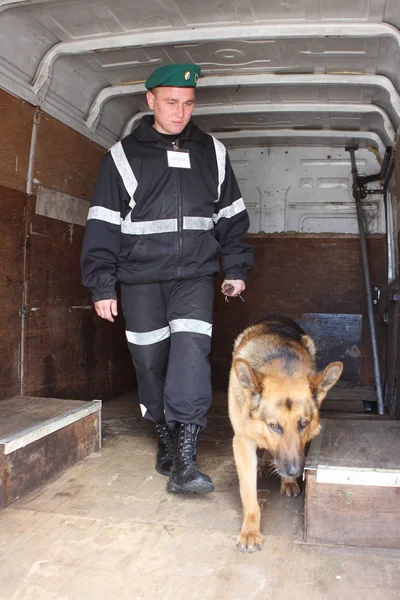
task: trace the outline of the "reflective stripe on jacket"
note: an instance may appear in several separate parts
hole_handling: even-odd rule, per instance
[[[190,122],[179,138],[179,148],[189,152],[191,168],[168,167],[167,150],[173,150],[172,143],[153,128],[154,117],[144,117],[136,129],[107,152],[100,167],[86,227],[81,259],[83,284],[92,291],[94,301],[116,297],[115,280],[128,284],[191,278],[219,274],[219,254],[226,279],[244,279],[253,262],[252,248],[245,241],[249,218],[224,145]]]

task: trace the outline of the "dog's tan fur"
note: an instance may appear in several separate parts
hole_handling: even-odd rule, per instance
[[[233,447],[236,466],[238,472],[243,512],[242,528],[237,540],[239,550],[250,552],[262,548],[262,536],[260,530],[260,511],[257,499],[257,448],[263,448],[273,469],[281,478],[281,493],[288,496],[296,496],[300,493],[297,478],[302,474],[305,458],[304,450],[307,443],[320,432],[319,408],[328,391],[338,381],[343,369],[342,362],[332,362],[321,372],[316,372],[315,361],[315,346],[313,340],[302,331],[296,323],[284,317],[271,317],[244,330],[235,341],[229,381],[229,415],[234,430]]]

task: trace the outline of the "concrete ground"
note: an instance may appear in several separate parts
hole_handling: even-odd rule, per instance
[[[264,550],[253,554],[241,554],[235,547],[235,538],[240,528],[241,510],[237,480],[231,449],[231,433],[224,404],[214,406],[209,421],[209,427],[201,438],[198,463],[201,469],[211,475],[216,485],[215,493],[198,497],[173,495],[166,492],[166,479],[154,470],[156,442],[151,424],[141,419],[132,398],[124,398],[103,404],[104,448],[71,468],[43,487],[19,500],[0,513],[0,600],[184,600],[348,600],[394,600],[400,597],[400,551],[307,545],[303,543],[303,496],[297,499],[281,498],[277,479],[259,482]]]

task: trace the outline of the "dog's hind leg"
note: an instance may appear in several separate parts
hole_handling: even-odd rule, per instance
[[[236,466],[238,473],[243,514],[242,527],[241,531],[237,538],[237,548],[244,552],[251,552],[262,549],[262,536],[260,532],[260,509],[257,498],[257,447],[255,443],[247,438],[238,436],[234,436],[233,443],[233,448]]]

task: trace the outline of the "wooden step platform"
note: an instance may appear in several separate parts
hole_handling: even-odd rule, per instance
[[[367,404],[371,407],[376,407],[376,393],[373,388],[349,385],[345,382],[340,382],[329,391],[321,406],[320,412],[322,417],[327,418],[344,418],[345,415],[355,415],[354,418],[359,418],[363,415],[371,415],[371,413],[364,412]]]
[[[63,469],[75,463],[101,447],[101,400],[95,400],[88,402],[50,398],[16,396],[0,402],[0,508],[8,505],[22,496],[43,484]]]
[[[305,468],[305,513],[304,536],[306,542],[340,545],[395,548],[400,548],[400,422],[386,419],[364,420],[334,420],[322,419],[322,430],[320,435],[312,441]]]

